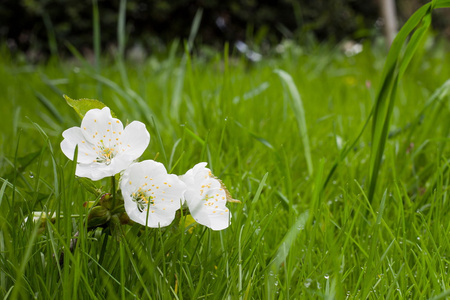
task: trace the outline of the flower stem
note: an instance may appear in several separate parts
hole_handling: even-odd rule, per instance
[[[111,179],[111,185],[113,201],[112,202],[112,208],[113,210],[116,206],[116,185],[115,176],[112,176]]]

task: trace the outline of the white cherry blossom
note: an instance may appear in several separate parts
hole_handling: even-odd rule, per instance
[[[182,198],[186,188],[185,184],[175,174],[168,174],[163,164],[151,160],[147,160],[142,162],[133,164],[126,169],[123,174],[120,185],[124,201],[124,206],[127,213],[131,220],[140,224],[155,228],[167,226],[171,224],[175,217],[175,213],[181,206]]]
[[[192,216],[198,223],[206,226],[214,230],[221,230],[226,228],[230,225],[231,214],[229,210],[226,206],[228,196],[226,189],[222,184],[221,181],[214,177],[209,168],[206,168],[207,162],[197,163],[192,169],[187,171],[185,175],[180,176],[180,179],[185,182],[187,187],[184,195],[187,205]]]
[[[76,175],[80,177],[86,177],[92,180],[99,180],[109,176],[113,176],[126,168],[135,160],[141,156],[149,144],[150,136],[143,123],[138,121],[134,121],[124,128],[120,120],[112,117],[109,107],[105,107],[102,109],[94,109],[90,110],[85,114],[80,127],[72,127],[63,132],[64,139],[61,143],[62,152],[72,161],[75,149],[78,144],[78,155],[77,160]]]

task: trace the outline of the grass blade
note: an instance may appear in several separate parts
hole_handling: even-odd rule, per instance
[[[282,70],[278,69],[274,71],[280,78],[283,84],[287,89],[290,95],[292,106],[297,122],[300,134],[301,139],[303,143],[306,161],[309,175],[312,175],[313,171],[313,165],[308,134],[307,130],[305,114],[300,94],[291,76],[286,72]]]
[[[98,75],[101,73],[101,65],[100,61],[101,49],[101,38],[100,19],[99,14],[98,1],[97,0],[93,0],[92,5],[92,12],[93,16],[92,20],[93,24],[93,43],[95,62],[95,69]],[[97,82],[97,96],[98,98],[102,98],[102,84],[99,82]]]
[[[431,23],[431,4],[429,3],[420,8],[406,23],[397,36],[393,43],[384,67],[382,84],[375,102],[372,132],[372,143],[369,173],[370,179],[368,197],[371,202],[373,200],[377,183],[380,168],[385,146],[389,131],[391,117],[395,102],[397,91],[397,87],[414,54],[417,50],[420,43],[423,39]],[[407,38],[413,31],[414,33],[403,54],[402,53],[403,45]],[[420,23],[420,27],[416,28]]]

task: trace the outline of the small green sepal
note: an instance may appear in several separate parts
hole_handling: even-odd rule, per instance
[[[100,205],[105,208],[109,210],[113,209],[113,198],[111,194],[110,193],[106,193],[102,195],[100,199]]]

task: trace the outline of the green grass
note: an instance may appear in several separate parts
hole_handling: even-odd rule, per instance
[[[3,50],[0,65],[1,110],[0,115],[0,295],[9,299],[132,299],[413,299],[444,298],[450,294],[449,259],[450,247],[449,188],[450,70],[448,44],[424,35],[407,69],[401,57],[391,56],[387,59],[396,66],[393,75],[403,77],[396,82],[397,97],[383,94],[386,54],[379,46],[367,44],[361,54],[349,58],[330,45],[314,45],[308,48],[286,43],[284,53],[268,57],[258,64],[250,64],[236,54],[216,53],[181,57],[175,54],[182,47],[176,42],[168,55],[154,56],[140,64],[107,58],[93,65],[83,60],[61,62],[57,59],[32,67],[15,62]],[[157,159],[175,174],[182,174],[198,162],[207,161],[214,174],[224,181],[234,198],[241,200],[242,204],[229,204],[233,217],[231,227],[218,233],[197,225],[191,233],[178,219],[170,227],[159,229],[112,225],[107,229],[87,233],[84,202],[96,200],[74,176],[74,165],[60,152],[61,132],[72,126],[79,126],[79,117],[63,100],[62,93],[76,98],[96,98],[108,105],[123,122],[137,120],[146,123],[152,139],[142,159]],[[33,211],[44,211],[57,216],[54,224],[46,220],[41,226],[22,220]],[[80,234],[74,253],[66,250],[60,264],[61,249],[67,249],[76,231]],[[372,107],[379,108],[377,116],[372,124]],[[108,179],[96,184],[109,187]],[[367,129],[356,139],[367,122]]]

